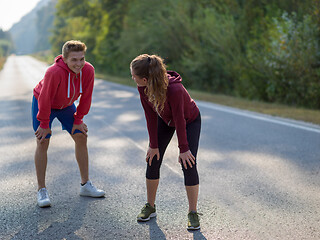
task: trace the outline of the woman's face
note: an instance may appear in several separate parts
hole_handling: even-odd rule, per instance
[[[147,85],[147,79],[145,78],[140,78],[139,76],[135,75],[132,69],[131,68],[131,72],[132,78],[135,82],[137,85],[137,86],[142,87]]]

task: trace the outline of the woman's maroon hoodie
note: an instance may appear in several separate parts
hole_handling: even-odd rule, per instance
[[[92,95],[94,83],[94,68],[90,63],[86,62],[80,73],[76,74],[71,70],[63,60],[61,54],[55,58],[55,63],[47,69],[44,77],[33,90],[34,95],[38,101],[39,110],[37,118],[40,122],[40,128],[49,128],[51,109],[63,109],[73,104],[81,94],[81,97],[74,116],[74,124],[81,124],[83,118],[89,111],[91,104]]]
[[[179,147],[181,153],[185,152],[189,150],[186,131],[186,124],[187,124],[195,120],[199,114],[199,110],[196,104],[182,84],[181,82],[182,80],[181,76],[177,73],[173,71],[167,71],[168,76],[169,80],[169,84],[167,90],[167,97],[166,101],[164,105],[164,109],[159,115],[164,121],[167,125],[176,129]],[[158,148],[157,123],[157,118],[158,114],[155,110],[151,102],[148,101],[148,98],[144,91],[146,87],[138,87],[141,102],[145,112],[145,114],[149,136],[150,148]]]

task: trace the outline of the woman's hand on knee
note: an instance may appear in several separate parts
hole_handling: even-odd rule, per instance
[[[184,168],[187,169],[187,163],[192,169],[192,165],[196,164],[195,163],[195,158],[189,149],[187,152],[181,153],[180,152],[178,162],[183,165]]]
[[[146,156],[146,162],[150,163],[149,164],[150,167],[152,162],[152,161],[155,155],[157,156],[157,160],[161,159],[160,158],[159,148],[150,148],[149,146]]]

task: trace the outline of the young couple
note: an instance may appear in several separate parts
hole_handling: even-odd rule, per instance
[[[131,61],[130,68],[132,79],[136,82],[146,119],[149,136],[149,145],[146,155],[147,168],[146,173],[147,201],[136,220],[145,222],[156,216],[155,200],[160,176],[160,168],[165,151],[175,131],[177,132],[178,141],[180,152],[178,160],[181,165],[184,176],[184,182],[189,203],[188,230],[199,230],[200,226],[197,210],[199,183],[196,161],[201,125],[201,119],[198,107],[181,83],[182,79],[178,73],[167,70],[162,58],[156,55],[143,54]],[[68,131],[75,143],[75,154],[81,177],[80,196],[103,197],[105,192],[95,187],[89,179],[88,169],[87,126],[82,119],[88,113],[90,108],[94,83],[94,69],[92,65],[85,61],[86,45],[79,41],[72,40],[66,42],[62,48],[62,54],[55,58],[55,63],[47,69],[44,77],[33,90],[32,116],[37,145],[35,153],[35,162],[38,185],[38,206],[47,207],[51,205],[45,182],[45,175],[47,163],[47,152],[51,135],[51,125],[54,117],[60,121],[63,129]],[[74,103],[80,96],[77,108]]]

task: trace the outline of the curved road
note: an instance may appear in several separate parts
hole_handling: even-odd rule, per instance
[[[157,200],[157,218],[145,224],[136,223],[136,217],[145,201],[145,164],[144,157],[148,139],[143,112],[136,89],[96,79],[91,111],[84,119],[89,128],[90,177],[94,184],[106,190],[106,199],[92,199],[79,196],[79,183],[80,179],[74,155],[72,138],[55,121],[53,127],[53,133],[48,154],[47,185],[52,203],[52,208],[41,209],[36,206],[36,182],[33,158],[35,147],[34,134],[31,125],[30,107],[32,96],[32,89],[42,77],[48,66],[28,56],[10,56],[0,74],[0,239],[264,239],[320,239],[320,126],[273,117],[197,101],[201,111],[203,123],[198,162],[200,177],[199,211],[203,214],[201,218],[201,231],[189,232],[186,229],[187,204],[181,169],[177,161],[177,141],[175,137],[168,148],[161,174],[161,178]]]

